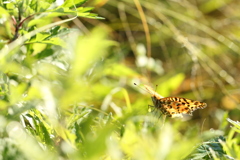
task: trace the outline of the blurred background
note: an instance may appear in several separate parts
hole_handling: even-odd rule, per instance
[[[240,158],[238,146],[239,140],[228,122],[240,127],[235,121],[239,120],[240,78],[240,19],[239,0],[196,0],[192,1],[180,0],[165,1],[161,0],[134,0],[130,1],[122,0],[74,0],[76,6],[67,0],[62,6],[57,4],[64,1],[54,1],[50,0],[38,2],[33,1],[7,1],[1,2],[0,33],[1,43],[0,62],[0,93],[1,125],[0,153],[6,159],[47,159],[122,159],[191,159],[215,159],[224,155],[228,158]],[[201,101],[207,103],[207,108],[195,111],[192,116],[184,118],[164,118],[158,110],[149,111],[152,105],[151,96],[144,88],[144,84],[149,85],[161,95],[165,97],[176,96]],[[194,150],[202,154],[194,155]]]
[[[90,28],[101,25],[110,32],[109,36],[114,40],[118,42],[118,46],[108,55],[108,59],[116,59],[112,64],[104,64],[110,66],[111,70],[107,71],[112,81],[107,85],[114,86],[118,85],[126,87],[130,95],[131,103],[136,104],[140,108],[145,108],[151,101],[148,94],[141,91],[144,95],[139,95],[135,93],[136,89],[140,92],[138,87],[133,86],[133,83],[151,85],[160,94],[165,97],[172,96],[183,97],[206,102],[209,106],[205,109],[196,111],[192,119],[193,123],[200,122],[205,119],[204,128],[215,128],[221,123],[220,119],[226,111],[232,119],[237,119],[239,114],[239,53],[239,15],[237,7],[240,3],[237,1],[218,1],[214,0],[210,1],[200,0],[190,2],[182,0],[170,1],[116,1],[113,0],[109,1],[89,1],[88,4],[96,7],[94,11],[106,19],[98,20],[80,19],[80,25],[76,23],[72,24],[75,27],[79,27],[82,32],[87,32],[83,28]]]

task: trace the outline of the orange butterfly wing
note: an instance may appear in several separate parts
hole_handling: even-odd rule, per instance
[[[182,117],[182,114],[187,114],[192,115],[192,112],[198,109],[202,109],[208,106],[207,105],[207,104],[203,102],[196,101],[185,98],[173,97],[168,97],[164,98],[156,92],[150,87],[146,85],[145,86],[145,87],[149,92],[152,96],[152,100],[155,108],[159,109],[163,114],[168,116],[171,117]]]

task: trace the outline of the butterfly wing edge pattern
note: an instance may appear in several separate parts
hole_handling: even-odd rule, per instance
[[[185,98],[173,97],[164,97],[160,95],[149,86],[148,85],[144,85],[147,91],[151,94],[153,103],[155,108],[159,109],[163,114],[173,118],[177,118],[176,117],[182,118],[184,113],[185,114],[192,115],[192,111],[193,112],[198,109],[203,109],[207,107],[207,104],[203,102],[193,100]]]

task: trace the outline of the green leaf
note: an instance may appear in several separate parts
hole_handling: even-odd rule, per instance
[[[80,75],[84,73],[90,66],[94,62],[107,53],[106,50],[109,47],[115,44],[113,41],[109,41],[105,39],[106,37],[106,33],[108,32],[102,28],[96,28],[96,29],[92,31],[92,32],[89,36],[81,37],[78,39],[76,51],[76,56],[74,61],[73,62],[72,71],[72,75]]]
[[[46,38],[49,39],[55,37],[61,37],[66,35],[72,32],[78,30],[76,29],[62,28],[60,26],[56,26],[52,28],[51,28],[49,32],[49,36]]]
[[[66,7],[60,6],[60,7],[50,10],[45,11],[45,13],[43,13],[33,20],[32,20],[28,23],[28,27],[30,27],[36,25],[40,25],[44,24],[44,22],[48,21],[54,17],[65,16],[69,15],[83,17],[97,19],[104,19],[96,14],[92,13],[89,12],[94,8],[90,7],[80,7],[76,9],[71,9]]]
[[[50,56],[54,54],[54,53],[53,49],[46,49],[36,55],[34,57],[39,60],[42,59],[43,59]]]
[[[109,64],[109,68],[108,66],[104,71],[104,73],[108,76],[120,77],[124,76],[128,77],[133,76],[138,76],[138,73],[133,70],[134,69],[128,68],[126,65],[115,63],[110,65]]]
[[[79,6],[85,3],[87,0],[65,0],[64,4],[61,6],[66,7],[70,7],[68,8],[76,7],[76,9],[78,5]]]
[[[0,6],[0,14],[1,12],[0,17],[0,24],[2,24],[5,20],[6,22],[6,18],[7,20],[9,16],[10,18],[10,15],[7,10]]]
[[[22,100],[24,92],[25,92],[27,88],[27,84],[21,83],[23,84],[16,85],[18,86],[10,85],[10,87],[11,93],[9,97],[11,104],[15,104],[20,101]]]
[[[77,13],[79,17],[82,17],[96,19],[105,19],[103,17],[99,17],[98,15],[94,13],[90,13],[90,11],[91,11],[95,8],[89,7],[81,7],[77,8]]]
[[[2,7],[0,6],[0,29],[2,33],[4,33],[4,34],[1,35],[0,38],[2,40],[6,38],[3,38],[4,36],[5,33],[9,38],[10,37],[11,39],[12,35],[12,30],[11,26],[12,28],[10,21],[11,23],[10,19],[10,15],[9,12]],[[1,49],[1,45],[0,47]]]
[[[163,97],[168,96],[169,96],[173,90],[174,90],[181,84],[185,77],[186,76],[182,73],[180,73],[175,75],[171,77],[170,77],[163,82],[159,84],[157,88],[160,91],[157,93],[160,93],[160,95],[165,96]]]
[[[52,35],[48,33],[44,32],[36,34],[36,36],[30,40],[25,42],[26,44],[29,43],[34,43],[49,44],[63,46],[64,42],[58,37],[55,36],[57,35]]]
[[[229,118],[226,119],[234,126],[234,130],[239,133],[240,133],[240,122],[238,121],[234,121]]]
[[[227,155],[226,155],[220,142],[218,141],[221,140],[221,142],[225,142],[226,141],[224,137],[222,136],[220,136],[215,138],[208,140],[210,141],[205,142],[199,146],[186,158],[184,159],[189,160],[208,159],[214,159],[214,157],[221,158],[221,159],[224,158],[229,159],[231,158]]]

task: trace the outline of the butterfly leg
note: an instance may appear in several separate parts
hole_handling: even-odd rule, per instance
[[[148,110],[149,112],[153,112],[157,109],[152,105],[148,105]]]

